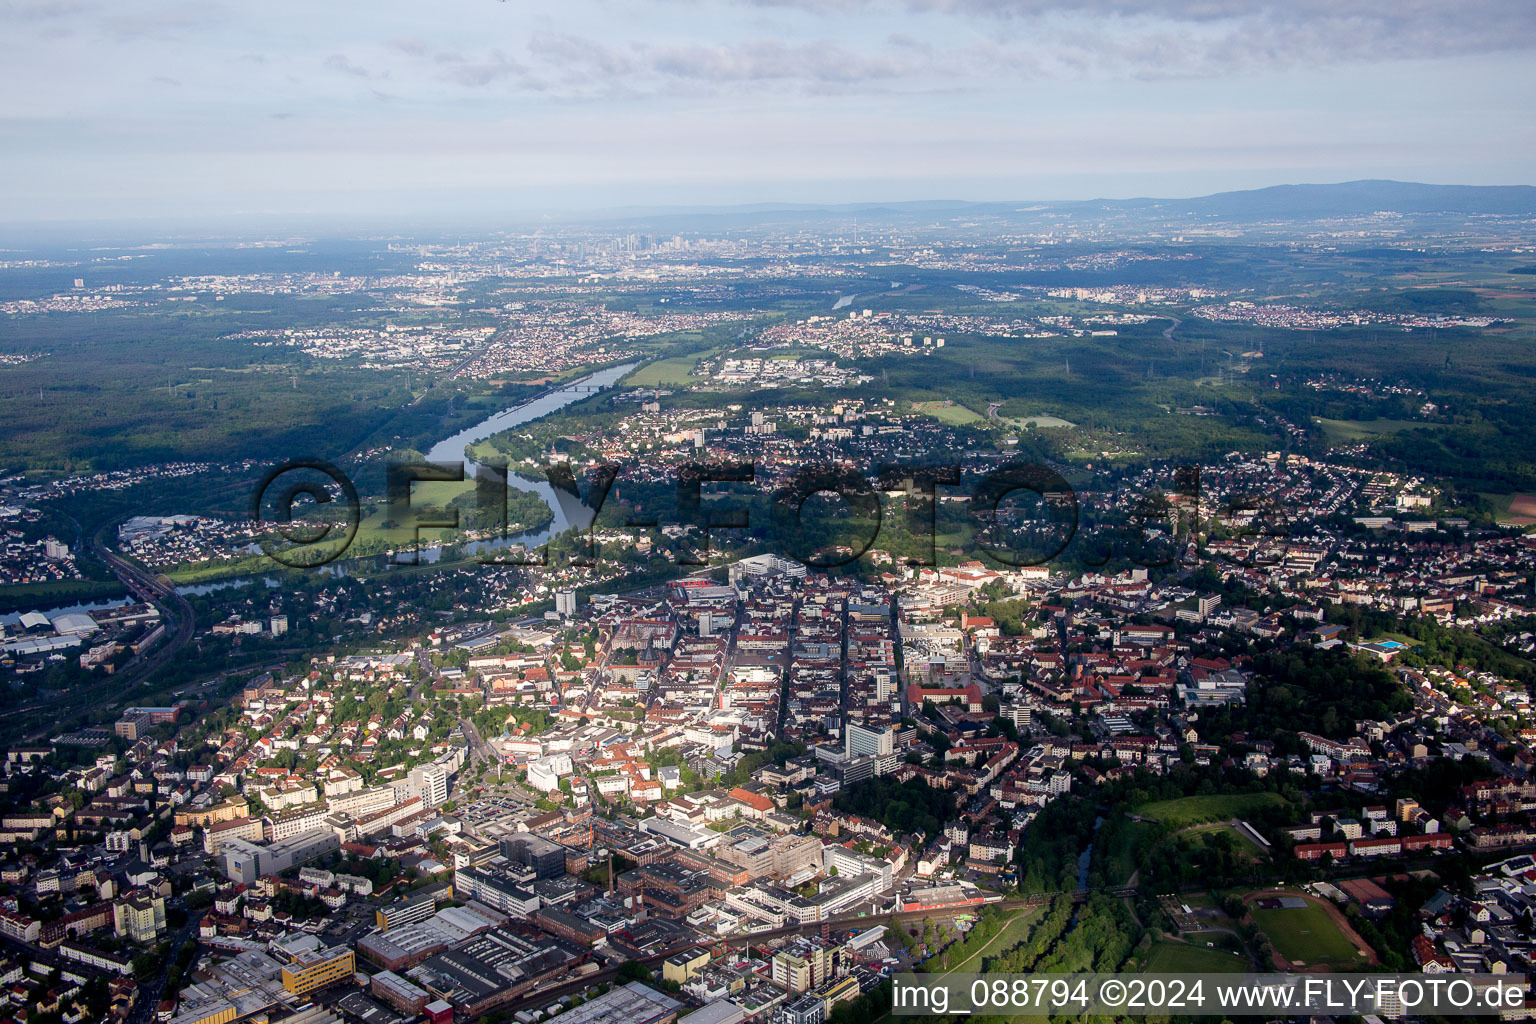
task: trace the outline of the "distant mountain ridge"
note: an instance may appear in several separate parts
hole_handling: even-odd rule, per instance
[[[1384,211],[1408,214],[1517,215],[1536,214],[1536,185],[1494,186],[1437,185],[1377,179],[1368,179],[1340,183],[1281,185],[1258,189],[1217,193],[1188,200],[1166,199],[1141,199],[1105,202],[1110,206],[1183,208],[1195,212],[1240,216],[1269,215],[1295,217],[1359,216]]]
[[[611,212],[636,220],[696,221],[724,226],[734,223],[760,224],[838,217],[907,222],[970,216],[1016,220],[1054,214],[1116,214],[1151,217],[1189,217],[1239,221],[1306,220],[1368,216],[1380,212],[1417,216],[1536,216],[1536,185],[1493,186],[1441,185],[1374,179],[1336,183],[1279,185],[1256,189],[1223,192],[1192,198],[1141,197],[1132,199],[983,201],[939,200],[830,204],[763,203],[737,206],[681,207]]]

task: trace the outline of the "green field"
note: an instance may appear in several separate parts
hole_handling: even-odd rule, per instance
[[[1140,805],[1135,811],[1138,816],[1176,827],[1243,818],[1265,808],[1283,806],[1285,802],[1277,793],[1262,793],[1195,796]]]
[[[1047,429],[1070,428],[1077,426],[1073,422],[1054,416],[1046,414],[1032,414],[1024,416],[1004,417],[1003,422],[1017,429]]]
[[[415,542],[415,530],[407,526],[388,526],[387,507],[380,503],[365,505],[360,516],[358,531],[346,554],[351,557],[378,554],[388,549],[406,549]],[[281,566],[265,554],[257,553],[228,562],[208,562],[176,568],[163,574],[180,586],[203,584],[227,578],[281,570]],[[455,494],[468,486],[463,484],[430,482],[417,484],[413,490],[413,504],[418,506],[433,502],[443,504]],[[452,531],[423,528],[419,539],[423,545],[453,538]]]
[[[957,426],[983,421],[985,417],[966,406],[939,401],[913,403],[914,411],[932,416],[945,424]]]
[[[209,562],[162,571],[158,573],[179,587],[194,586],[236,577],[282,570],[282,566],[263,554],[253,554],[233,561]]]
[[[1240,829],[1223,823],[1199,827],[1181,834],[1180,839],[1187,844],[1203,844],[1210,838],[1219,833],[1225,833],[1233,837],[1248,860],[1260,860],[1268,857],[1268,852]]]
[[[626,377],[622,383],[628,387],[679,387],[700,383],[700,379],[693,376],[693,372],[703,354],[694,354],[658,360],[642,366]]]
[[[1484,492],[1479,496],[1490,504],[1495,521],[1501,524],[1520,525],[1528,525],[1535,519],[1532,496],[1528,494],[1504,493],[1492,493]]]
[[[1244,955],[1244,946],[1241,940],[1232,932],[1216,930],[1188,932],[1183,936],[1187,941],[1203,948],[1210,948],[1219,952],[1235,955]]]
[[[1321,964],[1339,966],[1357,966],[1365,963],[1365,958],[1358,955],[1353,945],[1340,931],[1323,907],[1311,903],[1304,908],[1263,909],[1251,906],[1250,912],[1255,922],[1270,940],[1276,951],[1294,964],[1310,966]]]
[[[1141,973],[1239,973],[1249,969],[1249,962],[1246,957],[1220,949],[1206,947],[1202,941],[1199,945],[1183,942],[1165,940],[1156,943],[1150,948]]]
[[[1346,444],[1387,434],[1394,434],[1404,430],[1428,426],[1426,423],[1399,419],[1347,420],[1316,418],[1315,422],[1324,429],[1327,441],[1331,444]]]
[[[418,530],[413,524],[392,522],[389,507],[385,502],[365,502],[361,511],[357,533],[346,551],[346,557],[357,558],[382,554],[388,551],[407,551],[419,543],[423,547],[435,544],[446,545],[466,541],[475,526],[473,484],[458,481],[422,481],[412,487],[411,503],[413,512],[425,518],[435,517],[457,500],[461,526],[458,530],[422,527]],[[280,565],[264,554],[257,553],[226,562],[208,562],[174,568],[164,575],[179,585],[201,584],[230,577],[280,570]],[[513,487],[508,493],[508,533],[546,525],[550,520],[548,509],[536,495]]]
[[[1511,493],[1480,492],[1479,496],[1491,506],[1493,516],[1496,522],[1504,523],[1511,518],[1510,506],[1516,496]]]

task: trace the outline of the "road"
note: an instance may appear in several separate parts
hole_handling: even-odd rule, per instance
[[[481,737],[475,724],[469,718],[459,718],[459,724],[469,749],[465,764],[450,780],[450,796],[459,801],[471,796],[477,787],[483,787],[485,791],[482,795],[510,798],[526,805],[535,803],[535,796],[523,791],[509,776],[505,781],[501,781],[500,766],[505,763],[499,753]],[[499,769],[496,773],[479,782],[471,778],[471,768],[478,764],[495,765]]]
[[[147,1024],[154,1019],[156,1008],[163,992],[169,969],[181,947],[197,932],[204,910],[190,914],[187,923],[173,933],[166,933],[164,940],[169,943],[170,952],[164,960],[156,977],[140,984],[134,1007],[124,1024]],[[82,964],[65,958],[56,950],[9,936],[3,936],[0,941],[22,960],[33,961],[59,969],[82,970]],[[122,955],[131,956],[141,951],[130,945],[122,951]],[[101,973],[94,968],[83,968],[93,974]]]
[[[468,764],[474,764],[483,760],[495,762],[501,760],[494,749],[479,735],[478,730],[473,721],[467,718],[459,718],[459,725],[469,747],[469,755]]]
[[[155,1013],[164,990],[169,970],[184,943],[197,932],[204,910],[189,915],[187,923],[167,938],[170,948],[155,977],[139,986],[137,1001],[125,1024],[147,1024],[155,1019]]]

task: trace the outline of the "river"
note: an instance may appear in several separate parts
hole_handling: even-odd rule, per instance
[[[543,417],[591,394],[586,388],[612,386],[640,364],[632,362],[603,369],[544,393],[528,402],[499,411],[486,419],[435,444],[426,454],[426,461],[437,463],[465,462],[466,477],[474,477],[480,467],[466,456],[467,447],[503,431]],[[583,506],[568,499],[563,502],[549,482],[508,472],[508,486],[537,494],[551,510],[554,519],[544,527],[505,537],[475,541],[462,546],[465,553],[476,554],[517,545],[537,547],[575,525],[585,528],[591,521],[581,522]],[[177,588],[183,595],[203,595],[224,589],[249,585],[260,578],[268,588],[280,586],[280,582],[270,577],[252,575]],[[50,607],[43,613],[51,617],[70,612],[83,612],[123,606],[130,602],[125,598]],[[367,556],[363,559],[345,559],[323,567],[331,575],[348,575],[360,561],[378,562],[381,556]],[[443,549],[441,544],[421,544],[418,559],[429,564],[441,560]],[[19,626],[21,612],[0,615],[0,626]]]
[[[127,597],[50,607],[40,612],[51,619],[61,615],[72,613],[88,613],[92,611],[124,607],[131,603]],[[18,626],[24,611],[0,615],[0,626]],[[39,609],[28,609],[28,613]]]
[[[604,369],[545,393],[530,401],[504,410],[435,444],[426,454],[426,462],[451,464],[464,461],[466,478],[474,477],[481,467],[465,454],[469,446],[497,434],[550,414],[591,394],[586,388],[613,386],[639,364],[631,362]],[[581,507],[568,499],[563,500],[547,481],[508,472],[508,487],[535,493],[550,509],[554,518],[544,527],[504,537],[471,542],[462,546],[465,553],[476,554],[521,545],[531,548],[539,546],[575,525],[585,529],[591,521],[581,522]],[[419,553],[419,560],[429,563],[439,561],[442,553],[441,546],[422,544]]]
[[[1083,889],[1087,888],[1094,843],[1092,840],[1080,854],[1077,861],[1077,889]],[[1103,816],[1097,816],[1093,828],[1095,834],[1104,822]]]

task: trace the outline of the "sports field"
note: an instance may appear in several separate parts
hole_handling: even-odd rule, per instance
[[[1269,939],[1276,952],[1298,968],[1319,966],[1348,967],[1366,965],[1368,959],[1359,953],[1324,907],[1311,900],[1305,900],[1305,906],[1283,906],[1267,907],[1251,903],[1250,912],[1255,922]]]

